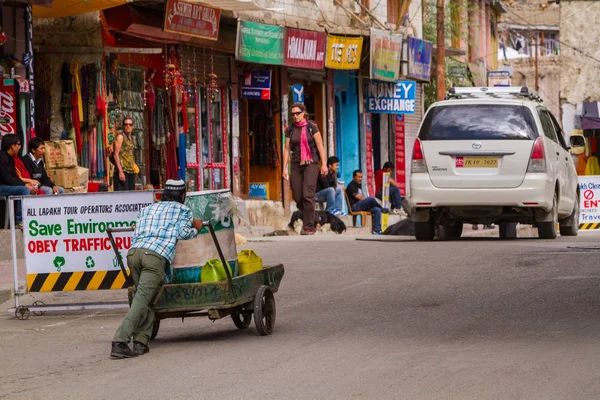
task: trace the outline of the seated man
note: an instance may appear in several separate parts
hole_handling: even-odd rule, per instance
[[[359,170],[355,170],[353,173],[353,179],[346,189],[347,194],[350,202],[350,205],[353,211],[369,211],[373,216],[373,229],[372,233],[375,235],[381,235],[381,216],[382,212],[388,213],[387,209],[382,209],[377,200],[373,197],[364,198],[361,187],[363,178],[363,173]]]
[[[343,194],[341,189],[337,187],[337,174],[339,167],[339,159],[334,156],[327,158],[328,174],[326,175],[320,175],[317,181],[316,196],[316,202],[327,202],[326,211],[337,216],[344,215],[343,208]]]
[[[402,199],[401,194],[396,182],[390,175],[389,182],[389,195],[392,212],[402,210]],[[376,197],[381,200],[382,198],[383,181],[383,177],[384,173],[391,173],[394,168],[394,164],[388,161],[383,165],[383,169],[376,171],[375,175]]]
[[[23,163],[32,178],[40,182],[41,186],[40,189],[46,194],[64,194],[64,190],[62,187],[56,186],[48,176],[42,157],[43,157],[45,150],[45,144],[42,139],[35,137],[30,140],[28,144],[29,149],[29,153],[22,158]]]
[[[0,148],[0,196],[25,196],[37,193],[37,189],[30,183],[26,183],[20,179],[17,173],[14,161],[14,155],[19,153],[21,146],[20,140],[18,136],[13,134],[8,134],[3,136]],[[21,208],[20,202],[16,203],[16,219],[17,225],[21,225],[22,221]]]

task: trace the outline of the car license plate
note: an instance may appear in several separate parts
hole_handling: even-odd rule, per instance
[[[456,167],[467,168],[498,168],[498,157],[480,156],[468,156],[466,157],[456,157]]]

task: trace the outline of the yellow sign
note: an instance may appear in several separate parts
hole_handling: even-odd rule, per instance
[[[360,64],[363,42],[363,37],[344,37],[328,35],[327,42],[327,54],[325,66],[330,69],[349,70],[355,70],[360,69]]]
[[[383,175],[382,194],[382,207],[390,210],[391,206],[389,194],[390,194],[390,182],[389,184],[390,177],[390,173],[386,171]],[[385,232],[389,224],[388,220],[389,214],[385,213],[386,214],[382,214],[382,232]]]

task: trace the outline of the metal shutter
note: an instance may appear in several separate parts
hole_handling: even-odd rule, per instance
[[[407,115],[405,119],[405,154],[406,176],[406,181],[407,193],[410,193],[410,175],[412,152],[415,140],[417,138],[419,129],[424,113],[423,83],[417,83],[415,115]]]

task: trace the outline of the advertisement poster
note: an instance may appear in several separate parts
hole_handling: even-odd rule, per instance
[[[580,229],[586,230],[595,229],[600,229],[600,176],[578,176],[580,191],[580,215],[579,219]]]
[[[284,60],[284,65],[292,67],[323,70],[325,63],[325,57],[327,38],[326,34],[322,32],[309,31],[297,29],[286,28],[284,36],[285,37]]]
[[[395,123],[395,163],[396,173],[395,180],[398,186],[402,196],[406,196],[406,173],[405,150],[405,119],[403,115],[395,115],[394,119]]]
[[[390,190],[390,182],[389,184],[390,177],[390,173],[383,173],[382,192],[382,207],[384,208],[391,209],[390,196],[389,198]],[[388,226],[389,214],[384,212],[382,215],[382,232],[385,232]]]
[[[403,35],[376,29],[371,28],[371,79],[390,81],[395,81],[399,79],[401,54]]]
[[[374,196],[375,194],[374,167],[373,164],[373,160],[372,121],[372,116],[369,114],[365,114],[365,125],[366,155],[366,170],[367,188],[369,196]]]
[[[0,135],[3,136],[7,134],[17,134],[16,117],[16,95],[14,87],[14,79],[3,79],[0,88]]]
[[[244,71],[244,81],[242,87],[242,98],[251,99],[269,100],[271,97],[271,78],[272,70],[255,70],[253,71]]]
[[[376,81],[369,81],[366,93],[366,98],[367,112],[372,113],[397,114],[415,114],[416,92],[416,81],[410,81],[386,82]]]
[[[327,53],[325,66],[330,69],[347,70],[355,70],[360,69],[360,62],[362,53],[363,41],[363,37],[344,37],[329,35],[327,38]]]
[[[408,40],[409,57],[408,64],[408,76],[411,78],[429,82],[431,75],[431,66],[433,43],[411,37],[409,37]]]
[[[166,5],[164,24],[164,31],[176,33],[212,40],[218,40],[219,25],[220,17],[220,9],[210,7],[193,2],[178,0],[167,0]]]
[[[284,27],[263,24],[247,21],[239,21],[238,28],[236,56],[238,60],[264,64],[283,65]]]
[[[135,222],[139,211],[154,202],[154,193],[150,191],[137,191],[135,192],[116,192],[92,194],[75,194],[60,196],[26,196],[22,201],[23,228],[26,269],[28,277],[28,290],[33,291],[45,291],[43,287],[36,287],[36,282],[44,282],[50,274],[54,277],[53,282],[45,282],[53,290],[76,290],[75,286],[69,287],[70,278],[78,282],[84,272],[113,271],[115,278],[121,271],[106,231],[110,227],[129,227]],[[115,241],[126,265],[126,254],[131,245],[132,232],[114,234]],[[102,285],[102,277],[106,277],[106,273],[99,274],[97,285],[91,289],[111,289]],[[57,289],[56,284],[57,280],[62,280],[62,286]],[[37,279],[40,274],[46,278]],[[90,290],[89,285],[85,287]]]

